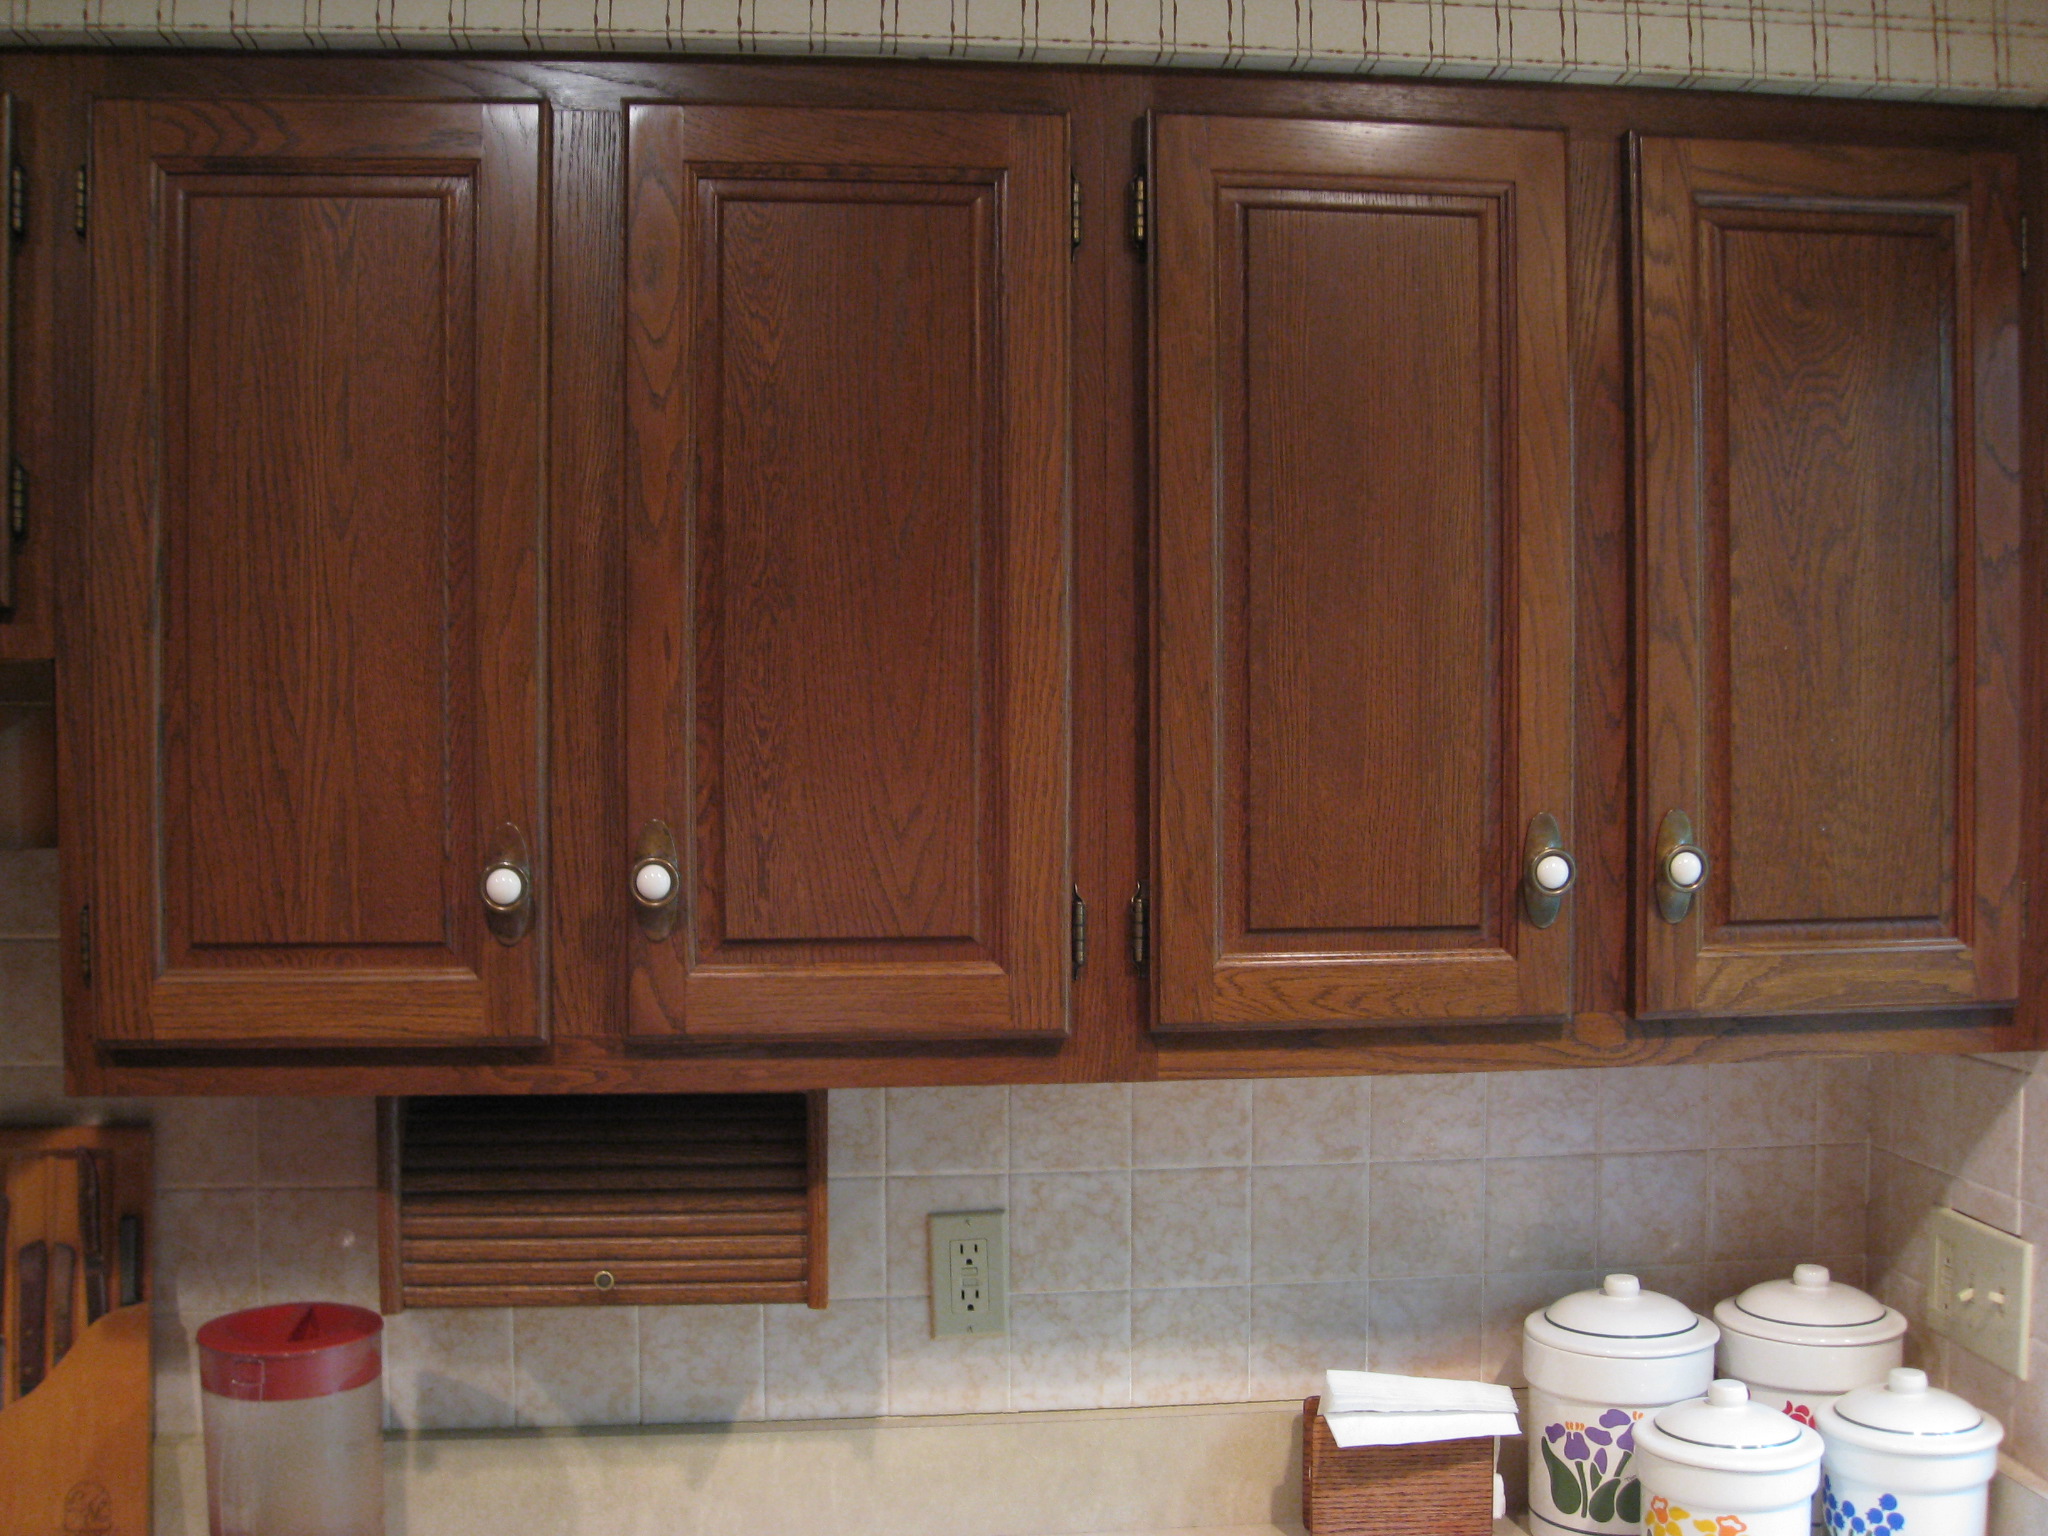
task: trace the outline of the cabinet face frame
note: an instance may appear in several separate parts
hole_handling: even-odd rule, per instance
[[[478,887],[504,825],[522,830],[531,898],[545,916],[543,486],[546,111],[538,103],[101,100],[93,107],[95,428],[90,520],[94,858],[90,925],[96,1036],[111,1045],[394,1047],[536,1043],[546,1036],[545,922],[515,945],[492,939]],[[437,394],[406,422],[419,472],[439,479],[441,528],[420,533],[432,555],[389,573],[439,604],[438,654],[402,655],[355,637],[348,605],[407,600],[346,582],[375,568],[374,539],[356,540],[349,500],[364,473],[393,474],[333,421],[393,421],[391,402],[348,404],[308,358],[277,384],[277,410],[327,426],[296,460],[232,438],[230,412],[200,413],[190,398],[271,363],[252,342],[267,318],[226,303],[193,303],[199,261],[226,259],[228,225],[268,217],[281,236],[236,255],[307,307],[386,302],[394,314],[356,329],[365,347],[415,345],[410,359]],[[188,506],[206,485],[260,530],[304,623],[237,662],[231,647],[254,639],[199,612],[173,587],[204,556]],[[437,740],[383,769],[406,816],[411,877],[431,870],[428,890],[405,890],[375,856],[378,814],[359,799],[380,765],[352,762],[357,742]],[[428,250],[440,284],[400,294],[404,278],[347,261],[398,231]],[[242,720],[202,696],[207,676],[263,675],[274,654],[285,657],[274,680],[307,696],[264,694]],[[276,788],[270,803],[205,804],[200,785],[223,774]],[[418,707],[414,716],[359,719],[395,699]],[[265,849],[285,868],[250,868]],[[353,771],[353,790],[322,782]]]
[[[1549,1018],[1570,1014],[1575,895],[1549,928],[1526,922],[1520,898],[1525,833],[1542,812],[1572,822],[1574,590],[1563,135],[1544,131],[1161,114],[1152,119],[1154,536],[1154,1029],[1170,1031]],[[1484,637],[1471,660],[1485,691],[1472,740],[1453,744],[1471,759],[1476,870],[1402,869],[1402,848],[1385,847],[1387,866],[1419,889],[1410,904],[1470,914],[1453,923],[1266,922],[1261,911],[1363,909],[1372,874],[1361,866],[1354,885],[1315,892],[1312,878],[1284,869],[1265,883],[1278,893],[1254,900],[1255,804],[1277,791],[1252,782],[1261,709],[1269,736],[1283,716],[1312,714],[1318,660],[1314,637],[1260,636],[1251,621],[1257,452],[1252,421],[1251,219],[1270,209],[1268,220],[1313,217],[1328,239],[1342,223],[1458,221],[1471,244],[1478,347],[1453,392],[1472,391],[1480,460],[1473,472]],[[1284,651],[1272,697],[1256,697],[1254,647]],[[1392,760],[1368,793],[1395,795],[1424,764]],[[1325,535],[1343,544],[1371,538],[1325,508]],[[1284,500],[1286,464],[1272,464],[1263,500]],[[1306,847],[1300,827],[1271,834],[1266,845]],[[1425,651],[1418,614],[1404,641]],[[1389,536],[1423,538],[1420,523]],[[1361,494],[1348,521],[1366,516]]]
[[[1069,966],[1068,124],[1056,114],[649,105],[630,107],[627,132],[627,803],[632,827],[661,821],[676,830],[683,908],[673,934],[633,938],[626,1035],[639,1041],[1057,1038],[1067,1031]],[[843,332],[904,303],[829,243],[835,224],[879,230],[895,274],[930,286],[902,323],[946,328],[968,406],[951,413],[963,463],[918,465],[911,443],[924,421],[843,441],[897,380],[837,378],[823,362],[844,348]],[[789,488],[832,480],[831,443],[844,449],[855,473],[919,487],[951,479],[954,501],[902,507],[936,557],[950,547],[966,591],[938,584],[927,606],[878,536],[862,571],[858,530],[826,503],[807,525]],[[901,716],[914,705],[958,720],[927,738],[929,798],[909,760],[847,770],[832,814],[791,782],[790,762],[855,739],[862,714]],[[921,700],[864,695],[863,625],[877,648],[950,622],[966,654]],[[772,603],[819,665],[852,665],[837,717],[774,662],[775,639],[747,610]],[[844,316],[776,311],[777,260],[790,281],[846,296]],[[778,698],[796,713],[771,730],[763,717]],[[860,501],[859,514],[878,523],[888,509]],[[794,590],[806,571],[826,586]]]
[[[2019,993],[2022,639],[2019,200],[2017,160],[2002,153],[1645,138],[1636,141],[1639,604],[1637,1012],[1643,1016],[2004,1005]],[[1941,267],[1937,494],[1946,565],[1935,600],[1948,615],[1932,642],[1944,671],[1937,772],[1946,780],[1936,853],[1938,894],[1931,912],[1880,916],[1882,881],[1925,853],[1925,807],[1898,803],[1896,825],[1855,828],[1866,845],[1892,836],[1894,860],[1870,859],[1871,913],[1785,915],[1798,876],[1752,875],[1749,920],[1732,911],[1742,850],[1731,848],[1733,591],[1727,308],[1730,236],[1836,235],[1871,247],[1917,240]],[[1661,921],[1648,895],[1657,822],[1672,808],[1691,814],[1710,859],[1709,883],[1680,923]],[[1869,735],[1911,753],[1902,737],[1880,718]],[[1788,643],[1782,665],[1795,680],[1804,658]]]

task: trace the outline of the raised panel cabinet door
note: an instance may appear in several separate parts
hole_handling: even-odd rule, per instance
[[[634,834],[666,828],[677,885],[671,914],[632,936],[629,1033],[654,1040],[1055,1037],[1066,1029],[1068,965],[1067,134],[1060,116],[963,112],[642,105],[628,122],[628,803]]]
[[[1638,1005],[1643,1014],[1739,1014],[2005,1003],[2016,997],[2019,941],[2020,325],[2017,165],[1998,153],[1643,139],[1637,148],[1639,683]],[[1706,881],[1689,903],[1653,899],[1659,829],[1672,810],[1684,815],[1706,860]]]
[[[1154,717],[1155,1027],[1168,1030],[1553,1018],[1570,1012],[1573,896],[1542,927],[1523,911],[1525,856],[1532,822],[1549,815],[1569,844],[1573,637],[1564,138],[1555,132],[1162,114],[1152,125],[1153,416],[1156,462]]]
[[[109,1044],[392,1046],[530,1042],[544,1035],[541,783],[545,117],[537,104],[244,101],[104,101],[93,107],[94,444],[89,556],[93,876],[89,936],[97,1034]],[[497,918],[483,902],[486,868],[501,860],[521,869],[525,903]]]

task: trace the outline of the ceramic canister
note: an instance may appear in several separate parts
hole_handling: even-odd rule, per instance
[[[1830,1536],[1985,1536],[1989,1488],[2003,1431],[1996,1420],[1954,1394],[1929,1388],[1924,1371],[1901,1368],[1892,1370],[1883,1384],[1855,1390],[1817,1412],[1818,1427],[1826,1443],[1823,1501]]]
[[[1789,1280],[1778,1279],[1755,1285],[1714,1307],[1714,1317],[1721,1330],[1719,1352],[1720,1374],[1745,1382],[1753,1400],[1776,1407],[1810,1425],[1821,1406],[1856,1388],[1884,1381],[1888,1372],[1901,1364],[1906,1317],[1860,1290],[1832,1280],[1825,1266],[1800,1263]]]
[[[1608,1275],[1600,1289],[1574,1293],[1528,1316],[1524,1326],[1524,1366],[1529,1385],[1529,1474],[1531,1530],[1542,1536],[1641,1536],[1643,1513],[1634,1460],[1634,1430],[1645,1413],[1704,1393],[1711,1378],[1717,1327],[1671,1297],[1641,1290],[1634,1275]]]
[[[1704,1397],[1658,1411],[1635,1432],[1646,1536],[1806,1536],[1824,1448],[1820,1435],[1777,1409],[1751,1400],[1744,1384],[1731,1378],[1713,1381]]]

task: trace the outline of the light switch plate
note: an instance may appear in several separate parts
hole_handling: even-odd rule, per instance
[[[2021,1380],[2026,1380],[2034,1249],[2031,1243],[1948,1208],[1937,1208],[1931,1220],[1931,1257],[1927,1312],[1931,1329]]]
[[[1006,1212],[999,1210],[961,1213],[935,1213],[930,1216],[933,1337],[1000,1336],[1007,1330],[1007,1251]]]

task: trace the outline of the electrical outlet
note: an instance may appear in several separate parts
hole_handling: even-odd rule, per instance
[[[2033,1244],[1948,1208],[1937,1208],[1932,1217],[1932,1249],[1927,1311],[1930,1328],[2021,1380],[2027,1379],[2027,1346],[2033,1274]]]
[[[1006,1212],[1000,1211],[936,1214],[930,1216],[931,1250],[931,1280],[934,1337],[1003,1335],[1007,1328],[1007,1261]]]

